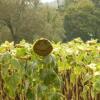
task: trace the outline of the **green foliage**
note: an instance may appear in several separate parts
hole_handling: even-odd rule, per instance
[[[85,41],[91,39],[98,39],[100,42],[100,27],[99,29],[100,23],[100,2],[99,0],[57,0],[58,6],[58,8],[50,6],[50,5],[40,3],[40,0],[20,0],[20,2],[17,0],[8,0],[10,1],[4,0],[0,0],[0,43],[6,40],[13,41],[17,42],[23,39],[28,40],[26,41],[31,42],[36,39],[42,37],[47,38],[56,42],[61,41],[69,41],[77,37],[81,37],[81,39]],[[61,1],[64,3],[64,7],[63,4],[61,7]]]
[[[85,43],[80,39],[79,38],[67,43],[52,43],[53,47],[53,49],[52,53],[45,57],[38,56],[38,55],[34,53],[33,49],[33,45],[25,42],[24,40],[22,41],[18,44],[14,45],[14,42],[10,43],[6,41],[6,42],[0,45],[0,94],[1,92],[0,97],[4,100],[16,100],[14,99],[21,100],[50,100],[61,100],[65,99],[70,100],[68,99],[78,100],[82,100],[80,99],[86,100],[90,100],[91,98],[94,100],[99,100],[100,92],[100,43],[97,43],[97,40],[92,40]]]
[[[8,0],[10,1],[4,0],[5,1],[0,0],[0,33],[0,38],[1,42],[5,40],[14,40],[12,41],[18,42],[20,40],[24,39],[30,42],[32,42],[34,38],[35,39],[42,37],[47,38],[51,40],[57,41],[62,40],[62,39],[64,36],[63,19],[62,21],[63,16],[60,15],[60,14],[55,8],[49,7],[46,5],[40,4],[39,1],[41,0],[20,0],[20,2],[17,0]],[[2,24],[2,28],[1,26]],[[27,2],[29,3],[26,3]],[[10,37],[12,38],[9,38]]]
[[[66,31],[68,38],[68,39],[72,39],[76,37],[81,37],[83,40],[87,40],[91,38],[97,39],[96,38],[100,39],[100,31],[99,24],[100,26],[100,21],[99,16],[100,18],[100,12],[98,12],[100,9],[96,6],[95,5],[91,0],[79,0],[79,1],[77,0],[76,2],[72,2],[66,9],[66,14],[64,23],[64,27]]]

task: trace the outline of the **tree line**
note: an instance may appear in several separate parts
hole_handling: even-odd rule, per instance
[[[48,6],[47,4],[43,4],[38,0],[0,0],[0,42],[2,42],[6,40],[13,41],[17,42],[23,39],[24,39],[27,41],[31,42],[36,39],[42,37],[44,37],[57,42],[58,41],[69,41],[77,37],[80,37],[85,41],[92,38],[100,40],[100,1],[98,0],[64,0],[64,4],[62,5],[59,4],[59,0],[57,0],[57,2],[58,6],[56,7]]]

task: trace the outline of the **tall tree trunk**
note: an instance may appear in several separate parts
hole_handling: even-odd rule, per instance
[[[18,39],[16,34],[15,33],[13,26],[11,22],[11,20],[5,20],[5,22],[10,31],[14,42],[17,43]]]
[[[12,25],[9,24],[8,28],[10,29],[11,34],[13,38],[13,41],[16,42],[17,42],[17,37],[13,29]]]

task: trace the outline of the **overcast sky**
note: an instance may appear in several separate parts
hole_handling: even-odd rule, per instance
[[[56,0],[41,0],[41,2],[46,3],[52,2]]]

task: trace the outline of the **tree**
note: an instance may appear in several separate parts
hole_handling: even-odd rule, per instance
[[[100,9],[100,0],[92,0],[93,2],[96,6],[97,7],[99,7]]]
[[[5,38],[7,34],[10,33],[13,39],[13,41],[17,42],[18,41],[22,39],[23,39],[27,40],[31,42],[35,39],[42,37],[48,38],[48,39],[56,41],[62,40],[64,37],[63,19],[63,15],[59,11],[52,7],[48,7],[48,5],[40,5],[40,0],[8,0],[3,0],[5,1],[0,0],[0,24],[4,25],[6,27],[5,29],[9,32],[4,32],[6,33],[5,36]],[[4,34],[3,30],[1,33],[3,32]]]
[[[100,27],[99,29],[100,23],[100,13],[99,8],[96,8],[93,2],[89,0],[83,0],[75,2],[74,2],[69,6],[68,7],[66,10],[66,14],[64,24],[64,29],[66,30],[67,36],[68,38],[66,39],[72,39],[76,37],[80,37],[84,40],[87,40],[92,38],[96,38],[100,39]]]
[[[38,33],[36,37],[44,37],[54,41],[62,41],[63,40],[65,35],[64,34],[65,30],[64,32],[63,23],[63,17],[62,13],[57,10],[54,8],[48,6],[44,6],[43,8],[42,6],[41,13],[42,14],[44,15],[43,19],[44,17],[45,25],[43,31],[42,29],[43,33],[43,34],[38,35]]]
[[[40,30],[43,30],[44,22],[43,18],[42,20],[42,16],[43,15],[39,14],[38,9],[39,8],[35,9],[39,2],[39,0],[38,1],[38,2],[35,0],[36,1],[32,0],[8,0],[10,1],[6,0],[0,0],[0,22],[1,22],[0,24],[2,24],[6,25],[8,29],[9,29],[14,41],[17,41],[24,36],[25,39],[31,40],[30,37],[33,38],[33,35],[34,33],[39,34],[43,31]],[[38,28],[39,26],[39,30]]]
[[[8,27],[11,33],[14,40],[16,41],[16,37],[15,30],[16,30],[14,26],[15,26],[16,22],[19,22],[22,11],[23,8],[24,10],[24,4],[25,6],[24,1],[25,0],[20,0],[20,2],[18,2],[14,0],[15,1],[10,0],[9,2],[6,0],[2,1],[2,0],[0,2],[0,19],[3,23],[4,24]]]

